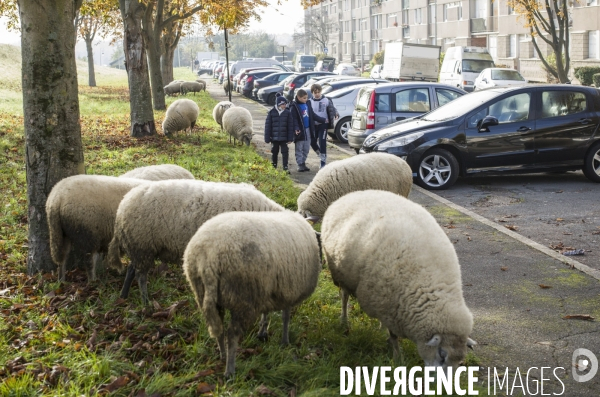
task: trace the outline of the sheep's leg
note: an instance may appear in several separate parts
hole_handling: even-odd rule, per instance
[[[268,313],[262,313],[260,322],[259,323],[259,331],[257,335],[257,338],[261,341],[265,342],[268,338],[268,332],[269,318]]]
[[[398,340],[398,336],[394,334],[391,330],[388,329],[389,335],[389,339],[387,340],[391,343],[393,351],[393,359],[396,360],[399,358],[404,358],[403,355],[403,351],[399,345]]]
[[[227,352],[225,344],[225,332],[223,327],[221,325],[221,333],[218,335],[217,340],[220,356],[221,361],[225,362],[226,360],[226,354]],[[225,312],[223,308],[218,308],[218,312],[221,323],[222,325],[224,322]]]
[[[287,308],[282,311],[283,330],[282,341],[282,345],[288,345],[289,343],[289,324],[291,316],[291,308]]]
[[[143,305],[145,306],[149,304],[149,298],[147,288],[147,271],[140,270],[137,275],[138,284],[141,292]]]
[[[346,291],[342,288],[340,291],[341,298],[342,302],[342,308],[341,321],[344,325],[348,323],[348,305],[349,295],[347,291]]]
[[[99,256],[100,255],[96,252],[92,252],[91,260],[89,261],[85,264],[87,277],[88,284],[96,281],[96,266]]]
[[[235,372],[235,362],[238,344],[240,339],[243,334],[243,329],[242,322],[240,316],[234,313],[231,313],[231,321],[228,329],[227,350],[227,355],[225,377],[232,377]]]
[[[123,287],[122,288],[120,296],[123,299],[127,299],[131,285],[135,277],[135,267],[131,264],[130,264],[127,269],[126,276]]]

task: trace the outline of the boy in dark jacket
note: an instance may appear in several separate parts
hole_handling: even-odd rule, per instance
[[[279,151],[281,148],[283,166],[283,170],[289,173],[288,166],[289,150],[287,144],[293,142],[294,138],[294,122],[291,114],[287,107],[287,101],[281,96],[277,96],[274,108],[269,111],[266,120],[265,125],[264,138],[266,143],[271,143],[272,161],[273,166],[277,169]]]
[[[311,171],[306,165],[306,160],[311,146],[319,154],[316,143],[311,142],[311,137],[315,136],[315,121],[320,122],[325,122],[325,119],[314,114],[312,107],[307,103],[308,95],[305,90],[299,89],[296,93],[296,97],[289,107],[294,121],[295,136],[294,140],[295,144],[295,154],[298,167],[298,172]]]

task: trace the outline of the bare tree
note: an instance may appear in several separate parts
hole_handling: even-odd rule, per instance
[[[308,15],[305,15],[304,22],[299,23],[299,31],[294,32],[293,39],[296,44],[303,43],[309,43],[307,44],[317,43],[322,49],[327,47],[329,40],[330,33],[338,27],[338,23],[330,20],[328,16],[325,12],[315,10],[311,10]]]
[[[532,39],[533,46],[545,68],[551,75],[562,83],[569,82],[568,73],[570,68],[569,41],[569,33],[570,17],[566,0],[509,0],[508,5],[513,8],[520,18],[525,19],[525,27],[529,29]],[[555,59],[555,65],[548,61],[547,57],[541,51],[538,44],[539,40],[546,43],[552,49]]]

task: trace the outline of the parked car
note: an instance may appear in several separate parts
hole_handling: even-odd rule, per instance
[[[283,61],[283,65],[285,66],[292,71],[294,70],[293,62],[291,61]]]
[[[292,72],[279,72],[275,73],[272,73],[262,78],[255,80],[254,83],[252,94],[253,97],[259,99],[257,94],[260,89],[275,85],[281,82],[294,73]]]
[[[263,71],[267,70],[272,72],[273,73],[277,71],[278,70],[270,67],[252,67],[250,68],[245,68],[240,70],[238,74],[234,77],[233,82],[233,87],[236,92],[241,92],[243,85],[241,84],[241,80],[245,77],[248,72],[255,71],[259,71],[259,70]]]
[[[283,96],[289,101],[293,100],[295,93],[295,89],[302,86],[308,80],[316,76],[332,75],[334,73],[326,72],[303,72],[305,73],[296,74],[294,78],[284,86]]]
[[[501,68],[488,68],[483,70],[475,80],[474,85],[474,90],[479,90],[494,87],[515,86],[519,86],[527,84],[527,82],[519,72],[513,69]]]
[[[270,58],[251,58],[235,62],[231,68],[231,73],[236,74],[243,69],[249,68],[268,67],[276,69],[283,71],[290,71],[278,61]]]
[[[372,78],[382,78],[381,73],[383,66],[384,65],[373,65],[375,66],[371,69],[370,76]]]
[[[322,84],[322,94],[325,95],[340,89],[360,84],[371,83],[389,83],[389,81],[384,79],[357,78],[352,78],[348,79],[345,79],[337,81],[332,81]]]
[[[249,71],[241,81],[241,88],[242,86],[241,92],[244,96],[248,97],[252,97],[252,92],[254,88],[254,82],[259,79],[267,76],[276,72],[272,70],[252,70],[254,71]]]
[[[439,76],[439,82],[461,88],[468,92],[472,92],[475,79],[484,69],[495,67],[493,59],[486,48],[482,47],[471,47],[456,46],[450,47],[446,50]]]
[[[371,87],[363,87],[358,94],[355,108],[353,112],[351,128],[348,132],[348,144],[358,153],[365,139],[375,131],[395,122],[418,116],[447,103],[465,94],[463,90],[443,84],[426,82],[405,82],[384,84]]]
[[[316,56],[312,55],[297,55],[296,59],[295,70],[297,72],[301,72],[313,71],[316,65],[317,61],[317,60]]]
[[[351,124],[352,113],[354,109],[358,92],[361,88],[370,85],[364,83],[362,84],[356,85],[339,89],[328,94],[327,96],[333,103],[339,114],[339,118],[334,120],[333,127],[327,130],[329,136],[343,143],[347,143],[347,133],[350,128]]]
[[[334,69],[333,73],[340,75],[360,76],[360,72],[352,65],[348,63],[341,63]]]
[[[282,81],[276,85],[264,88],[265,89],[258,89],[257,96],[259,100],[267,103],[270,105],[274,105],[275,103],[277,93],[283,94],[284,86],[293,80],[297,74],[292,74]]]
[[[380,130],[368,137],[363,146],[364,152],[386,152],[405,158],[411,168],[418,184],[432,190],[445,189],[453,185],[459,175],[463,176],[505,172],[512,173],[582,170],[586,177],[595,182],[600,182],[600,91],[590,87],[563,85],[529,85],[520,87],[492,88],[463,96],[448,104],[421,117],[394,124]]]
[[[335,67],[335,63],[336,59],[333,57],[326,57],[319,61],[318,61],[314,69],[316,71],[326,71],[333,72],[333,71]]]

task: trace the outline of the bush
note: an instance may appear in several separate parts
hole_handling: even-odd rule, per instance
[[[378,65],[382,65],[384,61],[384,50],[382,50],[373,55],[373,57],[370,62],[371,66]]]
[[[575,73],[575,77],[579,80],[581,84],[587,86],[591,86],[594,82],[593,75],[600,73],[600,67],[585,66],[576,69]]]
[[[597,73],[593,75],[593,82],[595,86],[595,87],[600,88],[600,73]]]

